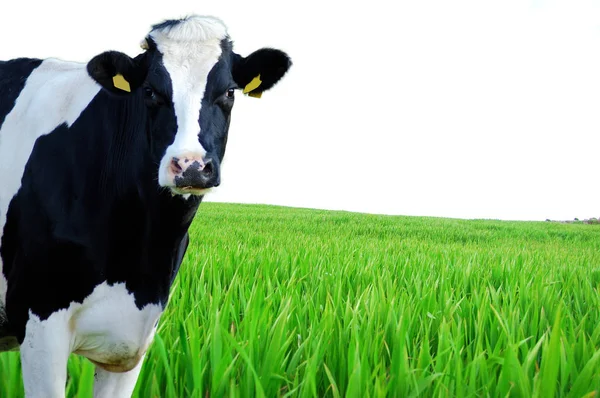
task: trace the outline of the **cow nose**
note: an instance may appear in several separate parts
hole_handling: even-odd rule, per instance
[[[200,158],[190,157],[173,157],[171,161],[171,169],[174,175],[180,175],[186,172],[190,167],[202,170],[205,166],[204,160]]]
[[[211,158],[202,159],[201,157],[190,156],[172,157],[170,168],[174,178],[175,187],[181,188],[204,189],[214,187],[219,185],[218,167]]]

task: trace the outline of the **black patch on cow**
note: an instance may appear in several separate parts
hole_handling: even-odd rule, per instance
[[[20,58],[6,61],[0,61],[0,130],[7,115],[11,112],[15,105],[18,97],[25,85],[28,78],[35,69],[42,63],[42,59],[24,58]],[[0,302],[0,340],[8,334],[8,327],[7,320],[4,315],[4,303]],[[6,347],[0,347],[0,351],[10,348],[8,342]],[[2,272],[6,277],[6,271],[4,267]],[[2,242],[7,241],[3,235]]]
[[[42,59],[22,58],[5,61],[0,61],[0,128],[6,117],[13,108],[17,99],[25,84],[27,79],[33,71],[42,63]]]
[[[172,80],[164,67],[162,54],[156,49],[156,45],[153,40],[149,39],[150,49],[146,52],[136,57],[136,62],[149,65],[145,81],[142,86],[142,92],[149,118],[155,122],[149,127],[145,132],[153,162],[158,166],[166,149],[174,140],[177,129],[177,121],[174,112]]]
[[[207,151],[206,160],[212,162],[212,166],[217,174],[216,179],[216,183],[218,186],[220,175],[220,163],[224,157],[233,106],[235,102],[234,98],[228,98],[227,94],[229,89],[235,89],[239,88],[232,75],[233,59],[232,43],[228,38],[221,41],[222,52],[218,61],[209,72],[206,86],[199,117],[199,121],[201,132],[199,139],[202,146]]]

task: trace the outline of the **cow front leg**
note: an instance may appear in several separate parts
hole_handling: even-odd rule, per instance
[[[94,398],[130,398],[136,385],[143,363],[145,357],[145,353],[141,358],[140,362],[132,369],[126,372],[117,373],[105,370],[98,366],[96,366],[96,371],[94,379]]]
[[[21,366],[25,393],[25,398],[64,398],[67,376],[67,363],[71,350],[71,335],[65,310],[52,315],[47,319],[42,321],[35,315],[31,314],[26,325],[24,342],[20,345]]]

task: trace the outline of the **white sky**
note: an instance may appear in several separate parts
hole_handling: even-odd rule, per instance
[[[263,46],[279,47],[290,54],[295,64],[281,83],[260,99],[237,96],[221,185],[206,201],[260,203],[392,214],[452,217],[533,220],[600,217],[600,2],[572,0],[424,1],[256,1],[162,1],[158,2],[56,0],[2,4],[0,16],[0,60],[21,56],[52,57],[82,61],[110,48],[135,55],[151,24],[190,13],[217,15],[227,23],[237,51],[244,56]]]

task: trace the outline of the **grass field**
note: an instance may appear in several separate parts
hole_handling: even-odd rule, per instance
[[[204,203],[193,225],[191,245],[172,292],[172,297],[136,387],[136,397],[246,397],[250,396],[333,397],[409,397],[413,396],[458,397],[593,397],[600,391],[600,226],[594,225],[381,216],[263,206]],[[0,397],[22,397],[18,353],[0,354]],[[68,397],[91,397],[93,368],[88,361],[72,357],[69,363]]]

